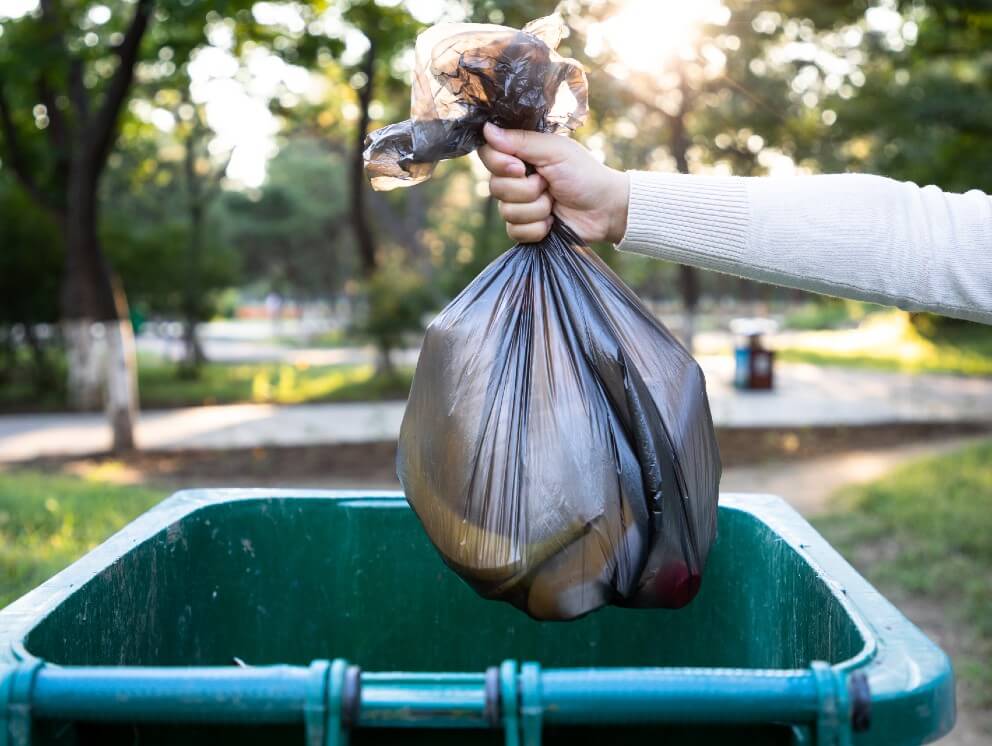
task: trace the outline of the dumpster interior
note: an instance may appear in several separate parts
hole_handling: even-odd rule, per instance
[[[272,498],[219,503],[201,508],[131,550],[78,589],[33,628],[24,642],[31,653],[54,663],[88,665],[234,665],[237,658],[249,665],[283,663],[306,664],[315,659],[345,658],[368,671],[481,671],[507,658],[538,662],[545,667],[626,666],[806,667],[812,659],[836,663],[856,655],[865,644],[858,630],[814,570],[783,540],[750,513],[721,509],[719,533],[698,598],[681,611],[605,608],[573,623],[536,622],[506,604],[482,600],[444,565],[403,500]]]
[[[700,594],[688,607],[677,611],[606,608],[573,623],[535,622],[507,604],[483,601],[444,565],[402,498],[328,499],[294,497],[237,500],[204,506],[138,544],[77,589],[36,624],[23,641],[30,652],[52,663],[88,665],[222,665],[307,664],[314,659],[346,658],[367,671],[483,671],[505,659],[540,662],[543,667],[694,666],[782,668],[805,667],[814,659],[838,662],[860,653],[865,641],[824,582],[783,539],[750,513],[722,508],[718,537]],[[36,721],[32,743],[55,744],[177,743],[208,744],[300,743],[304,726]],[[618,726],[544,729],[543,744],[644,744],[794,743],[791,726]],[[501,729],[482,731],[360,728],[352,733],[351,744],[503,744]]]

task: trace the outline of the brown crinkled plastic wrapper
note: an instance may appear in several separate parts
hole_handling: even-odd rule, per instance
[[[427,330],[399,439],[398,473],[409,501],[444,560],[483,597],[508,601],[539,620],[573,619],[606,605],[679,608],[695,597],[715,531],[721,465],[702,374],[698,364],[622,282],[565,224],[557,220],[548,236],[536,244],[518,244],[496,260],[442,311]],[[521,31],[493,25],[438,25],[418,37],[412,119],[371,133],[367,142],[366,165],[377,190],[412,184],[430,178],[435,161],[468,153],[483,143],[481,128],[487,120],[508,128],[556,132],[574,129],[586,115],[586,84],[580,65],[553,52],[565,29],[556,15],[531,23]]]
[[[587,83],[580,63],[561,57],[554,51],[566,29],[559,16],[554,15],[533,21],[521,30],[491,24],[440,24],[425,31],[417,38],[415,71],[411,97],[411,119],[373,131],[367,138],[364,159],[374,189],[382,191],[423,182],[432,175],[436,162],[470,153],[483,144],[482,127],[488,120],[502,127],[550,132],[570,132],[583,122],[587,113]]]

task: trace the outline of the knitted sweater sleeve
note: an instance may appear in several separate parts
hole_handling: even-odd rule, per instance
[[[975,190],[961,195],[876,176],[854,174],[786,177],[724,177],[636,172],[629,172],[630,195],[626,233],[618,249],[805,290],[992,323],[992,197]]]

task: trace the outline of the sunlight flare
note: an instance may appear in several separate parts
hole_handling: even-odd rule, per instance
[[[625,66],[634,71],[649,73],[662,70],[675,58],[691,59],[697,56],[702,27],[707,24],[725,24],[729,19],[730,11],[717,0],[628,0],[616,14],[590,28],[586,52],[592,56],[597,56],[608,47]]]

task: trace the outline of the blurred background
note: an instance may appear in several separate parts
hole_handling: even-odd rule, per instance
[[[362,171],[362,142],[368,130],[408,117],[415,34],[438,21],[476,21],[518,26],[558,8],[572,29],[559,51],[584,63],[589,73],[591,117],[576,135],[598,158],[617,168],[777,176],[861,170],[957,191],[992,190],[992,9],[986,1],[870,0],[567,0],[563,3],[472,0],[257,2],[250,0],[1,0],[0,13],[0,606],[37,584],[175,488],[218,484],[394,488],[395,441],[425,322],[510,244],[476,157],[442,163],[434,179],[415,189],[373,194]],[[604,246],[595,248],[699,358],[705,370],[725,464],[724,490],[768,491],[787,498],[954,657],[961,683],[962,720],[950,743],[992,741],[992,385],[992,328],[813,295],[623,254]]]

